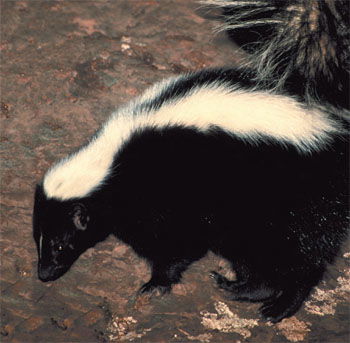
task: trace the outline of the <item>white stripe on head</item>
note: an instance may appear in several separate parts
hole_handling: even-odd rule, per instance
[[[182,96],[171,98],[162,104],[158,110],[147,105],[175,80],[171,79],[153,87],[137,100],[113,114],[110,119],[91,142],[76,153],[62,160],[47,172],[44,179],[44,190],[47,196],[63,200],[78,197],[84,197],[100,186],[109,174],[115,154],[137,129],[148,127],[160,128],[175,125],[191,127],[204,131],[216,126],[241,138],[250,141],[262,140],[266,137],[271,137],[283,143],[290,143],[302,152],[308,152],[320,149],[332,134],[340,130],[338,124],[328,118],[326,114],[315,109],[306,109],[293,98],[261,91],[236,90],[224,83],[198,86]]]
[[[39,239],[39,257],[41,260],[42,256],[42,245],[43,237],[42,232]]]

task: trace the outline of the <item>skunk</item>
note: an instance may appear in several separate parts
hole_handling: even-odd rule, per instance
[[[219,286],[229,292],[231,299],[263,303],[260,312],[265,319],[276,322],[294,314],[322,278],[328,265],[333,262],[348,234],[349,144],[346,98],[336,103],[333,96],[322,93],[324,76],[340,84],[331,90],[340,98],[345,86],[338,77],[339,63],[327,64],[328,72],[323,75],[314,65],[313,55],[301,57],[309,65],[302,68],[296,55],[275,54],[275,67],[266,80],[261,77],[260,64],[255,68],[249,67],[207,69],[172,78],[155,85],[129,104],[117,110],[88,143],[50,168],[36,188],[33,218],[33,233],[39,255],[38,274],[41,281],[52,281],[62,276],[82,253],[111,234],[130,245],[138,255],[146,259],[152,268],[152,278],[141,287],[141,292],[168,292],[191,263],[201,258],[210,250],[228,260],[238,276],[234,282],[215,272],[211,274]],[[267,1],[218,1],[208,2],[226,6],[251,7],[262,14]],[[333,12],[327,27],[319,26],[321,36],[328,34],[327,28],[337,26],[339,17]],[[279,9],[277,16],[286,12],[284,2],[268,1]],[[325,37],[324,48],[336,46]],[[282,72],[282,78],[270,83],[277,72]],[[289,1],[307,7],[310,1]],[[227,12],[231,19],[236,14],[233,7]],[[332,1],[318,1],[325,6],[331,6]],[[288,19],[296,25],[301,25],[301,20]],[[340,40],[344,37],[335,35],[331,35],[332,40]],[[305,39],[296,35],[288,41]],[[275,21],[283,29],[286,23]],[[294,80],[303,80],[293,86]],[[270,46],[268,39],[263,45]]]

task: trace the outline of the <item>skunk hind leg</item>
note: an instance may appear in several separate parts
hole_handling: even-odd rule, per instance
[[[280,322],[283,318],[293,315],[300,307],[307,296],[309,292],[302,292],[302,290],[294,288],[281,291],[279,291],[263,282],[251,279],[250,280],[230,281],[223,276],[213,271],[211,275],[216,281],[219,287],[229,292],[230,292],[230,300],[238,301],[257,302],[263,302],[263,304],[259,310],[263,318],[274,323]]]
[[[263,303],[259,310],[263,318],[273,323],[276,323],[287,317],[291,316],[297,312],[311,291],[312,287],[293,287],[282,291],[274,298]]]
[[[285,283],[269,283],[254,277],[242,278],[235,281],[231,281],[218,273],[212,271],[211,275],[216,281],[219,287],[230,292],[230,300],[254,302],[264,302],[259,311],[264,319],[273,323],[276,323],[287,317],[294,315],[299,309],[313,288],[319,280],[322,272],[315,272],[315,275],[307,277],[304,275],[290,275],[289,282]]]
[[[260,310],[261,315],[267,320],[276,323],[287,317],[294,315],[300,308],[309,295],[313,288],[321,280],[324,273],[324,267],[310,265],[306,268],[307,272],[306,274],[305,271],[292,273],[280,283],[281,292],[273,299],[264,302]]]
[[[270,300],[274,298],[278,292],[274,288],[270,287],[262,282],[252,278],[239,278],[235,281],[231,281],[226,278],[220,274],[216,272],[211,272],[211,277],[214,278],[218,286],[223,289],[230,292],[230,299],[238,301],[261,302]]]

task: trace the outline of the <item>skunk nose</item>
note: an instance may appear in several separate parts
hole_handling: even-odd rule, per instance
[[[38,277],[41,281],[45,282],[52,281],[56,279],[55,274],[55,267],[51,266],[39,266],[38,271]]]

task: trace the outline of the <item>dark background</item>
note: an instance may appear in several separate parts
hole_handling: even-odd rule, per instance
[[[1,198],[1,342],[106,342],[111,341],[160,342],[346,342],[349,338],[349,253],[342,256],[307,304],[297,315],[273,326],[260,320],[257,311],[258,305],[232,302],[217,288],[209,277],[209,270],[227,271],[225,262],[210,254],[187,271],[182,283],[174,288],[172,293],[161,298],[135,297],[137,290],[150,276],[147,264],[137,257],[130,248],[111,238],[86,252],[65,276],[53,283],[42,284],[36,277],[36,251],[31,231],[31,221],[34,185],[52,163],[83,143],[99,126],[116,106],[124,103],[155,82],[172,75],[215,65],[232,65],[240,61],[238,50],[222,36],[212,35],[212,24],[195,10],[200,5],[188,0],[166,1],[13,1],[3,0],[1,4],[1,151],[2,155]]]

